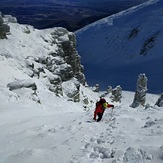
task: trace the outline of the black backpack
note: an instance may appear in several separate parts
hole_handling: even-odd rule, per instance
[[[96,107],[100,105],[101,104],[105,103],[107,101],[103,98],[102,98],[97,102],[96,103]]]

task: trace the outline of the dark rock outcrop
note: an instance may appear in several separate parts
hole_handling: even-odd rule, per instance
[[[1,11],[0,13],[0,39],[2,39],[6,38],[6,35],[9,31],[10,33],[10,27],[6,24],[4,22]]]

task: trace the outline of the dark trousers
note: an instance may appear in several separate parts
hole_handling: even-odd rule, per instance
[[[97,122],[101,121],[103,114],[104,113],[97,113],[98,117]]]

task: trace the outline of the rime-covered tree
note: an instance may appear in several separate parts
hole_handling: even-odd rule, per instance
[[[163,92],[158,99],[155,105],[160,106],[158,107],[163,107]]]
[[[92,90],[95,92],[99,92],[99,84],[96,84],[93,88]]]
[[[108,86],[107,89],[107,94],[111,93],[113,89],[112,90],[112,86]]]
[[[117,87],[112,90],[112,97],[111,95],[112,102],[121,102],[122,94],[122,89],[120,85],[117,86]]]
[[[145,74],[143,73],[144,74],[139,74],[137,81],[137,85],[135,94],[133,103],[131,105],[132,108],[135,108],[139,106],[140,105],[145,106],[146,98],[147,86],[147,82],[148,80]]]
[[[101,97],[105,97],[107,95],[112,92],[112,87],[110,86],[108,86],[106,92],[104,92],[101,96]]]

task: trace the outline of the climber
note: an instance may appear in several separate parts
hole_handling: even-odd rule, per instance
[[[115,105],[109,104],[107,103],[109,102],[105,102],[107,101],[103,98],[102,98],[96,103],[96,107],[94,112],[94,116],[93,120],[97,121],[96,120],[96,116],[98,116],[97,122],[99,122],[102,118],[103,115],[106,108],[112,108],[113,110],[114,106]]]

